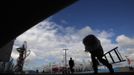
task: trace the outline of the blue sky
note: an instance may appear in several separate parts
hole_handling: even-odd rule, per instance
[[[91,33],[95,34],[100,40],[105,52],[106,52],[117,46],[119,47],[119,50],[121,54],[122,54],[124,59],[126,55],[134,61],[134,35],[133,36],[134,30],[133,31],[134,25],[134,0],[79,0],[79,1],[67,7],[41,22],[36,25],[21,35],[16,38],[12,54],[11,56],[16,60],[19,54],[15,49],[19,47],[24,42],[22,41],[27,41],[28,45],[28,49],[30,49],[31,53],[25,61],[24,69],[32,69],[34,70],[40,67],[42,68],[46,65],[49,65],[49,63],[63,63],[64,58],[64,53],[63,49],[68,47],[67,56],[68,54],[67,59],[71,57],[75,59],[76,64],[84,62],[83,61],[83,59],[87,63],[89,63],[90,57],[87,53],[84,52],[84,46],[82,43],[82,39],[87,35]],[[125,61],[125,66],[127,64]]]
[[[134,0],[79,0],[79,1],[64,9],[57,13],[53,16],[53,20],[58,23],[62,23],[61,20],[63,20],[67,21],[67,25],[66,23],[65,26],[71,25],[76,27],[79,28],[83,27],[88,25],[94,29],[97,29],[111,31],[111,30],[115,33],[117,33],[114,35],[124,34],[128,36],[134,37],[133,36],[134,30],[133,32],[134,24]]]

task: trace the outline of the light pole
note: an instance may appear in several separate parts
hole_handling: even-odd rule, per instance
[[[66,69],[67,63],[67,55],[66,51],[69,49],[62,49],[65,50],[65,67]]]
[[[66,51],[69,49],[62,49],[65,50],[65,73],[67,72],[67,55]]]

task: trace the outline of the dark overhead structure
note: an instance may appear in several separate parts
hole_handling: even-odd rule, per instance
[[[3,5],[5,6],[3,6],[5,10],[2,11],[2,12],[3,17],[2,20],[4,17],[5,21],[4,25],[1,25],[0,30],[1,37],[0,38],[0,47],[1,47],[5,44],[9,42],[11,40],[15,38],[19,35],[21,34],[39,22],[47,18],[55,13],[56,13],[62,9],[68,6],[77,1],[78,0],[14,0],[7,2],[4,4]]]
[[[0,37],[0,48],[1,48],[21,34],[38,23],[43,20],[47,18],[61,10],[66,7],[72,4],[78,0],[12,0],[8,2],[5,2],[3,5],[4,10],[1,10],[2,14],[3,17],[2,18],[1,16],[2,22],[4,18],[4,24],[1,24],[0,31],[1,36]],[[2,52],[5,50],[0,50],[0,55],[4,53]],[[2,61],[1,58],[0,60]]]

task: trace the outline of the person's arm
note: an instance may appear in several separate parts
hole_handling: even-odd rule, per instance
[[[85,46],[85,52],[89,52],[92,51],[92,48],[88,46]]]
[[[70,59],[69,61],[69,66],[70,64]]]
[[[85,47],[85,52],[90,52],[91,50],[91,48],[88,40],[87,39],[86,37],[83,41],[83,43]]]
[[[73,62],[73,67],[75,64],[74,63],[74,59]]]

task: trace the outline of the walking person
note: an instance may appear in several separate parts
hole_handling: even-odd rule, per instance
[[[94,71],[94,74],[97,74],[98,72],[98,67],[99,63],[98,60],[109,69],[110,73],[114,73],[114,71],[111,64],[106,60],[102,58],[104,54],[104,52],[99,39],[95,36],[95,35],[91,34],[87,36],[83,39],[83,43],[85,47],[85,52],[89,52],[91,55],[91,57],[93,64],[92,66]]]
[[[69,64],[70,70],[73,75],[74,69],[73,70],[74,65],[74,61],[70,56]]]

